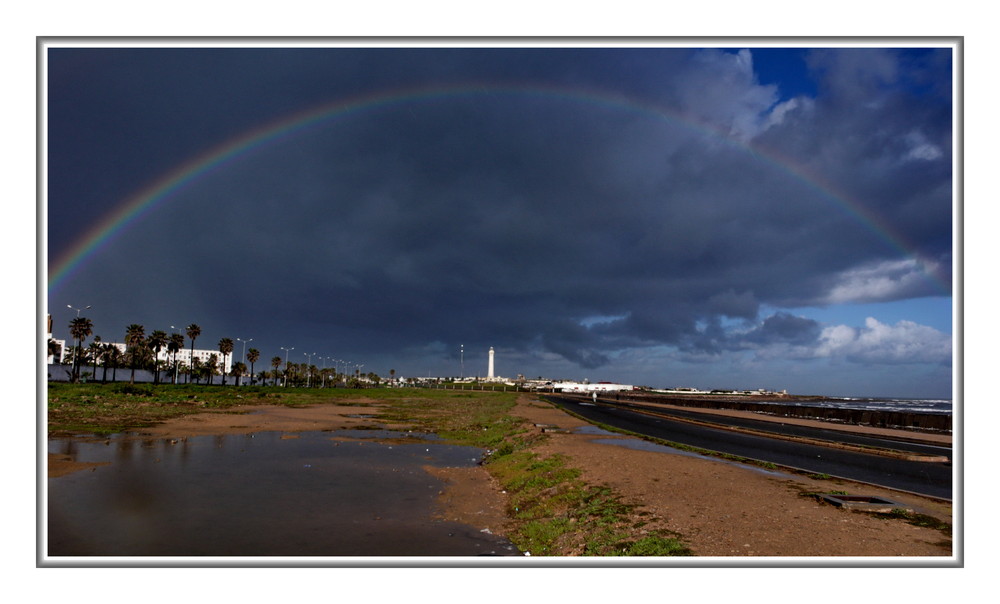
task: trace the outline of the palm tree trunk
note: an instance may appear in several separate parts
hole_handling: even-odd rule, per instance
[[[195,340],[192,336],[191,341],[191,354],[189,362],[188,383],[190,383],[194,366],[194,350]]]
[[[77,341],[77,345],[74,350],[74,356],[72,372],[72,379],[73,383],[79,382],[79,358],[81,350],[82,344],[82,340],[78,339]]]

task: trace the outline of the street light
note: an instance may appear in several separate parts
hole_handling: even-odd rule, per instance
[[[285,363],[286,367],[285,372],[283,383],[283,387],[287,386],[288,362],[288,354],[292,349],[293,351],[295,347],[289,348],[279,347],[286,352]]]
[[[77,373],[78,369],[77,365],[79,352],[78,351],[79,348],[82,347],[82,340],[78,340],[77,346],[75,348],[74,346],[72,363],[73,367],[73,379],[78,381]],[[90,304],[83,309],[77,309],[69,305],[66,306],[72,310],[76,310],[78,320],[79,319],[81,310],[86,310],[91,308]]]
[[[237,341],[243,343],[241,362],[246,359],[246,344],[253,341],[253,339],[245,340],[238,338],[237,337]],[[251,374],[251,382],[253,376]]]
[[[246,348],[246,344],[253,341],[253,339],[243,340],[237,337],[237,341],[243,343],[243,358],[245,358]]]
[[[311,387],[310,386],[311,380],[311,369],[312,361],[311,363],[312,356],[316,354],[315,352],[313,353],[303,353],[307,358],[308,360],[306,368],[307,378],[307,388]]]
[[[175,349],[173,356],[174,356],[173,361],[172,382],[175,386],[177,384],[178,374],[178,366],[176,358],[177,351]],[[176,333],[174,330],[178,329],[172,325],[170,326],[171,332],[171,338]]]
[[[84,310],[90,309],[91,308],[90,304],[82,309],[77,309],[71,306],[72,305],[68,305],[66,306],[72,310],[76,310],[77,316],[78,319],[81,311]]]
[[[325,388],[326,370],[326,362],[330,357],[321,357],[323,356],[317,358],[322,362],[322,366],[320,369],[320,375],[322,379],[321,384],[321,388]]]

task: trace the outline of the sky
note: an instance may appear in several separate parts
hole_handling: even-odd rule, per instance
[[[170,332],[194,322],[203,329],[196,347],[213,348],[224,336],[272,356],[323,366],[349,365],[384,376],[485,376],[492,346],[498,375],[616,382],[657,387],[769,389],[805,394],[950,398],[953,390],[954,126],[952,47],[778,47],[741,46],[315,47],[106,46],[77,44],[48,46],[44,55],[45,203],[48,303],[56,338],[68,339],[68,323],[80,308],[104,341],[121,341],[129,323]]]

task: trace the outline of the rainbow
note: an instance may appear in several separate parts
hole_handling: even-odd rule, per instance
[[[134,224],[176,195],[180,191],[220,168],[237,162],[245,156],[266,145],[288,139],[322,124],[386,107],[449,98],[499,94],[540,97],[591,104],[645,115],[704,133],[765,160],[773,167],[819,193],[883,240],[896,251],[916,260],[930,281],[946,296],[952,291],[950,283],[938,275],[931,265],[921,259],[905,241],[873,213],[800,165],[775,153],[737,141],[728,134],[708,125],[695,122],[675,112],[627,97],[600,91],[539,86],[519,86],[473,83],[464,85],[385,91],[326,104],[279,119],[224,142],[178,166],[129,198],[78,239],[53,265],[47,277],[50,297],[99,250],[105,247],[130,225]]]

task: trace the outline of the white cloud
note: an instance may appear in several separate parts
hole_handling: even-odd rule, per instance
[[[768,114],[764,117],[759,131],[762,132],[770,128],[781,124],[787,114],[795,110],[806,110],[810,108],[814,102],[804,96],[799,98],[793,98],[774,106]]]
[[[941,158],[944,154],[940,148],[929,141],[924,134],[918,131],[913,131],[904,138],[909,148],[903,159],[905,161],[915,161],[919,160],[928,161],[932,161]]]
[[[685,110],[728,130],[730,135],[741,141],[750,140],[760,132],[771,117],[771,112],[778,100],[777,88],[772,85],[760,85],[755,77],[751,51],[742,48],[737,54],[715,50],[706,50],[698,53],[697,58],[679,78],[676,92]],[[782,112],[794,107],[783,107]]]
[[[930,275],[935,273],[937,268],[933,263],[912,258],[900,260],[883,261],[861,267],[853,268],[840,273],[823,300],[825,304],[859,303],[895,300],[909,296],[925,287]]]
[[[841,358],[854,362],[870,364],[895,364],[918,363],[950,364],[952,357],[952,341],[950,336],[931,327],[904,320],[890,326],[869,316],[863,328],[857,329],[842,325],[826,327],[820,335],[816,355],[822,357]]]

